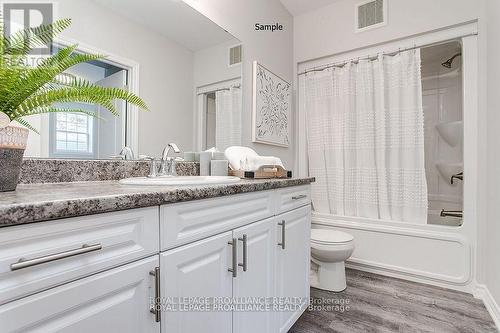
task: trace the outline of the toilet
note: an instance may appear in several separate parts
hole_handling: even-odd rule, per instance
[[[317,273],[312,271],[311,286],[317,288],[330,291],[339,292],[346,289],[345,260],[349,258],[353,252],[354,248],[354,237],[347,233],[341,231],[330,229],[319,228],[311,230],[311,259],[317,266]]]

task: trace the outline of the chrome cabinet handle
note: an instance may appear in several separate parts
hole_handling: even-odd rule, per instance
[[[156,268],[148,273],[155,278],[155,290],[154,307],[154,308],[149,309],[151,313],[155,314],[155,321],[160,323],[161,319],[161,309],[160,288],[160,267],[154,267]]]
[[[307,198],[307,195],[303,194],[302,195],[294,196],[292,196],[292,200],[298,200],[302,199]]]
[[[228,268],[228,271],[232,273],[232,277],[235,278],[237,277],[237,269],[238,265],[237,260],[237,239],[233,237],[232,241],[228,242],[228,244],[232,246],[232,268]]]
[[[283,220],[277,224],[280,226],[281,226],[281,235],[282,241],[277,243],[279,247],[280,245],[283,250],[285,249],[286,237],[286,224],[285,220]]]
[[[242,241],[243,245],[243,263],[239,263],[238,266],[243,267],[243,271],[245,272],[247,271],[248,263],[247,244],[248,237],[245,233],[241,238],[238,238],[239,241]]]
[[[158,324],[161,320],[161,309],[160,288],[160,267],[155,267],[154,271],[149,272],[149,275],[154,276],[155,280],[155,300],[153,304],[154,308],[153,308],[149,311],[155,315],[155,320]]]
[[[62,259],[91,252],[101,250],[103,245],[99,244],[89,245],[84,243],[80,248],[75,249],[57,253],[32,259],[20,258],[17,262],[10,265],[11,272],[13,271],[30,267]]]

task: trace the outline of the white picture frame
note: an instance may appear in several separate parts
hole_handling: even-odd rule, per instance
[[[252,129],[252,142],[285,147],[289,147],[290,143],[290,133],[291,107],[292,89],[291,84],[263,66],[254,60],[253,65],[253,106]]]

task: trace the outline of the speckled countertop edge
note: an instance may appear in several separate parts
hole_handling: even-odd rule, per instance
[[[96,214],[165,204],[186,201],[204,199],[235,194],[267,190],[286,187],[304,185],[313,182],[315,178],[293,178],[285,179],[243,180],[235,184],[221,185],[191,186],[176,187],[172,186],[137,186],[123,185],[116,181],[84,182],[37,184],[31,184],[19,185],[17,191],[0,193],[0,227],[4,227],[71,217]]]

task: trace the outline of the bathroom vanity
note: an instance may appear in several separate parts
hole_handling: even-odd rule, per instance
[[[121,185],[116,181],[20,185],[17,192],[1,194],[0,199],[0,325],[2,332],[25,331],[101,332],[106,331],[129,332],[287,332],[308,305],[309,285],[310,178],[298,179],[243,181],[235,184],[194,187],[142,187]],[[231,308],[239,302],[248,303],[251,296],[255,307],[267,302],[271,307],[266,310]],[[294,302],[279,309],[272,307],[279,297]],[[207,311],[207,302],[215,301],[218,311]]]

